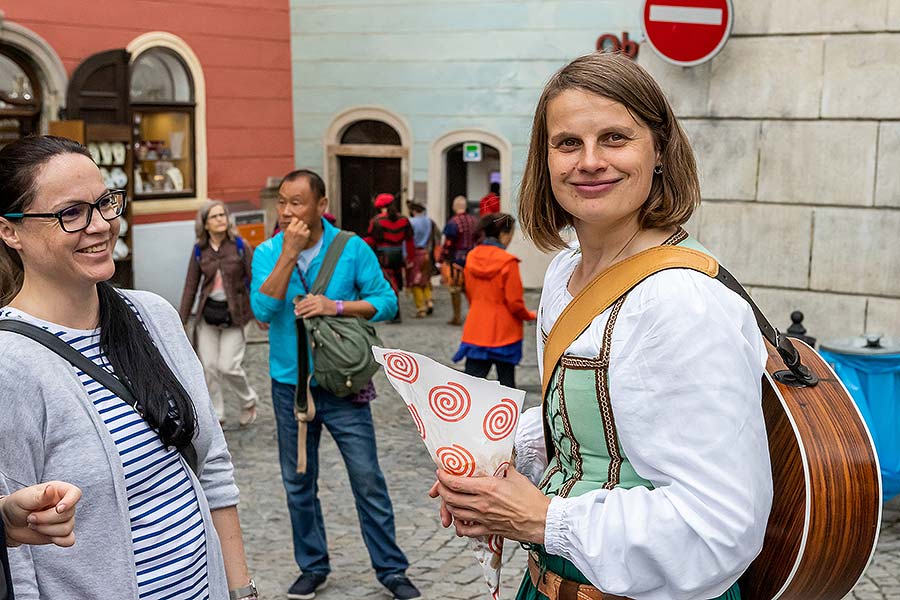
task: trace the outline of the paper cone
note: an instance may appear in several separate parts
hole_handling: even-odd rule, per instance
[[[515,432],[525,395],[524,391],[506,387],[496,382],[474,377],[440,364],[425,356],[406,351],[373,347],[374,357],[383,366],[389,381],[405,402],[416,428],[435,464],[449,473],[460,476],[505,476],[514,444]],[[492,597],[498,600],[503,538],[498,536],[470,538],[469,545],[481,565]]]

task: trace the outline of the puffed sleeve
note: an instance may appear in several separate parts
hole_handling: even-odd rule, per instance
[[[570,559],[590,581],[605,592],[640,600],[715,598],[734,583],[761,549],[773,494],[766,432],[761,406],[761,379],[767,354],[749,306],[714,280],[694,272],[673,269],[651,277],[629,295],[614,329],[610,372],[611,398],[620,444],[639,476],[651,481],[653,488],[600,490],[571,498],[554,497],[548,510],[545,537],[546,551]]]

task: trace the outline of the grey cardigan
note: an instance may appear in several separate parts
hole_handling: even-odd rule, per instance
[[[70,364],[34,341],[9,331],[0,333],[0,494],[7,494],[22,487],[51,480],[66,480],[80,487],[84,493],[76,512],[76,542],[73,547],[39,546],[11,548],[9,554],[17,600],[76,598],[80,600],[139,600],[123,468],[115,444]],[[194,441],[199,463],[199,481],[191,472],[191,479],[199,501],[206,533],[209,591],[211,600],[225,600],[228,594],[221,548],[209,511],[239,503],[231,459],[209,397],[201,365],[190,346],[177,311],[162,298],[149,292],[127,291],[126,295],[139,311],[163,357],[194,400],[199,426]]]

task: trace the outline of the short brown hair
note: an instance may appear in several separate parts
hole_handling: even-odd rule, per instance
[[[562,228],[572,224],[572,216],[559,205],[552,193],[548,163],[547,107],[550,101],[566,90],[578,89],[611,99],[624,105],[635,119],[640,119],[651,130],[663,169],[662,175],[654,175],[649,195],[641,210],[640,221],[641,228],[661,228],[680,225],[687,221],[700,202],[700,190],[695,160],[688,140],[659,85],[644,69],[622,54],[594,53],[577,58],[558,71],[545,86],[536,108],[519,200],[519,215],[523,231],[541,250],[548,251],[567,247],[559,233]]]

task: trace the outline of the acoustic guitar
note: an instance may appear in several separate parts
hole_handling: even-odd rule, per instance
[[[769,354],[764,376],[762,404],[769,443],[773,482],[773,503],[761,552],[739,580],[743,600],[840,600],[857,584],[873,556],[880,528],[882,500],[880,470],[871,435],[853,399],[827,363],[808,344],[789,339],[772,326],[737,280],[713,258],[701,252],[677,246],[658,246],[644,251],[613,266],[593,280],[572,300],[557,320],[544,346],[543,394],[547,392],[550,374],[570,344],[590,325],[591,321],[645,278],[668,268],[689,268],[713,277],[746,300],[753,310]],[[548,454],[553,454],[545,418],[545,440]]]
[[[784,372],[783,359],[774,345],[767,341],[769,356],[763,383],[763,408],[769,442],[774,489],[774,497],[762,551],[740,579],[742,598],[746,600],[841,600],[856,585],[873,557],[880,527],[882,499],[879,467],[870,433],[854,401],[829,365],[811,348],[800,340],[792,340],[801,362],[817,380],[816,384],[797,386]]]

